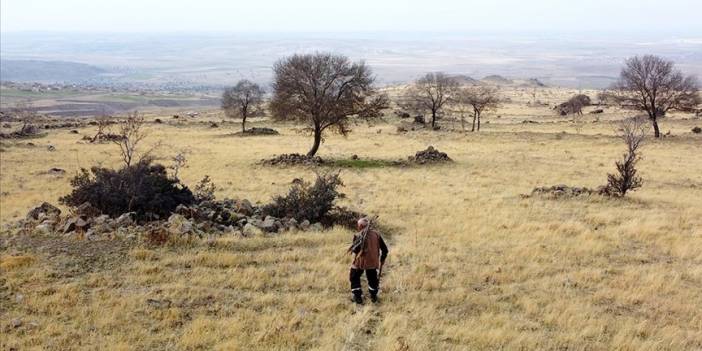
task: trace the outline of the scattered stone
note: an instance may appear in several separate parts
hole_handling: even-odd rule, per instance
[[[77,130],[71,130],[70,133],[73,134],[79,134],[79,131]]]
[[[266,216],[266,217],[258,226],[258,227],[266,232],[274,232],[278,230],[278,226],[276,224],[277,219],[271,216]]]
[[[84,218],[91,218],[96,217],[101,215],[101,211],[98,209],[92,206],[89,202],[86,202],[74,209],[75,214]]]
[[[193,230],[193,224],[183,216],[179,214],[172,214],[168,220],[169,230],[172,234],[181,235],[190,234]]]
[[[16,329],[22,326],[23,324],[22,320],[18,318],[11,320],[10,325],[11,328]]]
[[[243,228],[242,232],[244,236],[254,236],[262,234],[262,233],[261,229],[250,223],[246,223]]]
[[[299,225],[300,229],[304,230],[308,230],[310,227],[310,221],[306,219],[302,220]]]
[[[53,145],[48,145],[47,148],[47,150],[52,152],[57,150],[56,149]]]
[[[154,120],[154,123],[158,124],[162,124],[163,122],[161,119],[157,118]]]
[[[537,187],[532,190],[532,195],[545,195],[554,198],[568,197],[587,196],[595,194],[596,195],[609,195],[609,192],[606,186],[601,186],[596,189],[593,189],[585,187],[571,187],[564,184],[554,185],[556,186],[546,187]]]
[[[136,213],[132,212],[128,212],[130,213],[125,213],[118,217],[114,222],[115,226],[119,228],[122,228],[130,226],[134,224],[133,215]]]
[[[48,217],[58,217],[61,213],[60,209],[44,201],[41,205],[29,211],[26,217],[29,220],[37,220],[42,219]]]
[[[323,229],[323,227],[321,223],[318,222],[313,224],[308,228],[312,231],[322,231]]]
[[[67,172],[65,170],[60,168],[57,168],[53,167],[55,168],[50,168],[47,172],[48,174],[53,175],[63,175]]]
[[[51,225],[47,223],[42,223],[36,226],[35,227],[35,232],[39,234],[46,235],[47,235],[51,234],[52,230],[53,229]]]

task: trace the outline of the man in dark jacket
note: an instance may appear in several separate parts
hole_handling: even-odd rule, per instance
[[[373,302],[378,302],[379,284],[379,276],[378,272],[382,267],[389,251],[387,246],[379,233],[370,227],[370,221],[366,218],[362,218],[357,222],[359,233],[354,235],[354,239],[350,250],[354,255],[354,259],[350,271],[351,290],[353,294],[353,301],[358,304],[363,304],[363,296],[361,286],[361,277],[365,271],[368,282],[369,293],[370,297]]]

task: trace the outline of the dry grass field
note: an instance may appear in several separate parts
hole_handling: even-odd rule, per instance
[[[647,142],[639,168],[645,186],[622,200],[597,196],[561,199],[522,196],[537,186],[561,184],[594,187],[602,184],[625,148],[613,130],[622,112],[604,113],[599,123],[592,123],[596,115],[585,115],[587,122],[577,125],[544,108],[526,107],[527,91],[514,92],[514,102],[487,116],[480,134],[452,131],[396,133],[395,120],[356,127],[348,138],[329,134],[319,153],[324,158],[400,159],[433,144],[456,161],[448,165],[342,169],[344,204],[377,215],[388,228],[390,253],[382,283],[382,304],[356,307],[349,300],[348,276],[349,258],[343,253],[353,233],[339,227],[328,231],[291,233],[250,238],[225,237],[181,243],[155,248],[110,240],[80,241],[51,237],[1,235],[0,349],[176,350],[697,350],[702,348],[702,136],[689,132],[702,122],[680,115],[662,121],[662,130],[674,136]],[[272,168],[254,164],[260,159],[287,152],[306,152],[312,140],[288,125],[278,125],[281,136],[239,138],[225,135],[239,126],[212,128],[200,123],[172,124],[170,117],[160,117],[170,123],[150,125],[149,143],[163,142],[157,153],[165,164],[179,150],[187,151],[188,167],[180,171],[185,184],[194,184],[206,174],[218,185],[217,196],[243,198],[264,202],[288,189],[293,178],[313,179],[313,168]],[[26,141],[3,141],[0,168],[0,219],[4,224],[16,220],[42,201],[54,202],[69,191],[69,178],[81,167],[119,165],[115,146],[79,143],[80,136],[60,128],[26,146]],[[45,174],[51,166],[66,169],[65,177]],[[46,151],[50,143],[57,151]]]

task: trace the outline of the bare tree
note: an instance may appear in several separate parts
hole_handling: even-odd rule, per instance
[[[329,127],[345,136],[349,131],[348,123],[351,117],[368,118],[377,116],[381,109],[387,108],[388,100],[386,94],[378,94],[373,85],[375,79],[369,67],[363,62],[353,63],[346,56],[327,53],[318,53],[314,54],[298,54],[279,60],[274,67],[273,98],[270,105],[274,118],[281,120],[291,120],[309,123],[314,135],[314,143],[307,155],[312,156],[316,154],[322,141],[323,132]]]
[[[92,143],[98,142],[106,136],[109,130],[109,127],[111,123],[110,117],[106,115],[103,115],[96,118],[95,122],[97,129],[96,133],[90,141]]]
[[[441,72],[429,73],[416,81],[408,90],[404,98],[403,107],[417,111],[427,111],[431,113],[431,125],[433,129],[436,125],[437,116],[446,104],[450,102],[459,85],[455,79]]]
[[[621,196],[625,196],[628,191],[632,191],[640,187],[644,181],[637,174],[636,164],[641,158],[639,150],[645,140],[646,128],[646,121],[642,118],[630,118],[620,122],[620,127],[621,137],[627,147],[627,151],[623,156],[622,161],[616,161],[617,174],[608,174],[608,180],[607,189],[610,194]]]
[[[112,139],[113,142],[119,146],[122,159],[128,168],[138,155],[137,147],[142,140],[147,136],[147,132],[143,128],[145,122],[144,117],[136,111],[131,113],[123,120],[118,123],[118,132],[119,138]],[[141,155],[140,160],[143,159],[149,155],[150,151]]]
[[[700,104],[699,86],[695,76],[684,76],[681,71],[674,69],[674,63],[654,55],[646,55],[642,57],[636,56],[627,60],[618,80],[613,87],[613,92],[617,102],[625,106],[634,108],[646,112],[653,126],[655,137],[660,137],[660,132],[658,124],[658,118],[663,117],[669,110],[690,111]]]
[[[473,86],[458,89],[455,95],[455,102],[460,105],[468,106],[472,109],[473,119],[472,127],[471,131],[476,131],[476,121],[477,123],[477,130],[480,131],[481,117],[484,112],[498,108],[500,104],[500,99],[498,89],[499,88],[487,86]]]
[[[242,132],[246,132],[245,125],[247,117],[254,115],[258,113],[262,112],[263,97],[265,92],[259,85],[248,80],[240,80],[235,86],[225,89],[222,98],[222,107],[227,117],[234,118],[242,118]]]

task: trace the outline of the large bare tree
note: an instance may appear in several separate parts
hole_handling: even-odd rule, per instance
[[[222,107],[227,117],[234,118],[242,118],[242,132],[246,132],[245,124],[247,117],[254,115],[262,111],[263,97],[265,92],[259,85],[248,80],[240,80],[235,86],[225,89],[222,98]]]
[[[471,86],[458,89],[455,95],[455,103],[461,105],[468,106],[472,109],[473,119],[471,131],[476,131],[476,121],[477,123],[477,131],[480,131],[481,117],[484,112],[498,108],[500,103],[499,91],[496,87],[484,86]]]
[[[459,84],[454,78],[449,76],[442,72],[428,73],[424,76],[418,79],[406,92],[402,105],[406,108],[417,111],[425,111],[431,113],[431,125],[433,129],[436,125],[437,116],[441,111],[451,100],[454,96]]]
[[[369,67],[363,62],[351,62],[346,56],[327,53],[318,53],[314,54],[296,54],[280,60],[274,65],[273,97],[270,106],[274,118],[281,120],[289,120],[308,123],[313,132],[314,142],[307,155],[312,156],[316,154],[322,141],[323,132],[330,128],[345,136],[349,131],[348,123],[351,117],[368,118],[378,116],[381,109],[387,108],[388,100],[386,95],[378,93],[373,85],[375,79]]]
[[[624,106],[634,108],[646,112],[653,126],[655,137],[660,137],[660,132],[657,120],[671,110],[690,111],[700,104],[699,85],[695,77],[691,76],[684,76],[682,72],[675,69],[673,62],[654,55],[646,55],[641,57],[637,56],[627,59],[618,80],[613,87],[613,95],[617,102]]]

